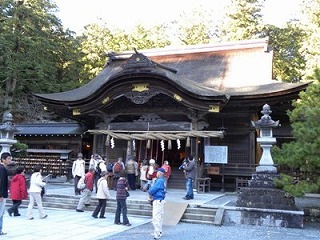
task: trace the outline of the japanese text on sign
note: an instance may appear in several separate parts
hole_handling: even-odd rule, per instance
[[[205,146],[205,157],[204,162],[207,163],[212,163],[225,164],[227,163],[228,151],[228,147],[226,146]]]

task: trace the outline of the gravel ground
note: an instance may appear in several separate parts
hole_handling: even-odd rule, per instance
[[[264,227],[243,225],[217,226],[198,224],[179,223],[175,226],[164,226],[164,231],[162,240],[235,240],[271,240],[269,239],[278,240],[314,240],[320,238],[320,225],[316,224],[312,225],[310,224],[303,229],[283,228]],[[127,231],[107,238],[109,240],[141,240],[154,239],[151,235],[153,228],[151,223],[150,223]]]
[[[166,240],[235,240],[260,240],[310,240],[320,239],[320,223],[305,223],[304,228],[302,229],[288,228],[280,228],[260,226],[240,225],[226,225],[220,226],[197,224],[180,223],[175,226],[164,226],[164,233],[161,239]],[[108,238],[108,240],[129,240],[154,239],[151,235],[153,228],[152,224],[150,223],[113,236]],[[237,198],[236,194],[228,194],[206,203],[209,205],[235,205]],[[299,207],[314,206],[320,206],[320,198],[296,198],[296,204]]]

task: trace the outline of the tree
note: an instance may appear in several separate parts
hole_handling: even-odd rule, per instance
[[[34,92],[55,92],[67,89],[66,85],[71,88],[74,87],[70,80],[71,78],[74,84],[77,84],[77,70],[74,69],[77,67],[77,53],[73,47],[77,45],[70,31],[64,32],[63,28],[60,21],[54,14],[56,10],[56,6],[49,1],[43,0],[4,0],[0,2],[0,57],[0,70],[1,92],[3,96],[3,111],[14,111],[15,100],[22,94],[27,96]]]
[[[103,68],[105,66],[109,52],[115,52],[131,50],[135,49],[139,50],[155,48],[160,48],[170,44],[170,42],[166,33],[166,27],[163,25],[146,28],[140,25],[136,26],[131,33],[127,33],[123,30],[119,29],[109,29],[106,23],[97,23],[93,24],[87,25],[83,34],[78,39],[81,43],[80,50],[82,54],[81,62],[83,66],[80,79],[82,84],[87,82],[94,78]]]
[[[209,12],[202,8],[195,8],[191,13],[185,12],[180,17],[181,21],[176,20],[172,26],[177,25],[178,30],[175,34],[181,43],[185,45],[207,44],[217,38],[217,34],[216,31],[218,23],[218,19],[213,19],[214,14],[211,12]]]
[[[272,48],[274,53],[273,66],[273,78],[279,80],[287,82],[296,82],[301,81],[303,77],[306,64],[305,58],[301,48],[305,40],[306,35],[304,30],[299,27],[295,22],[290,22],[292,23],[288,23],[286,27],[282,28],[277,27],[273,25],[266,25],[264,28],[264,32],[262,36],[269,36],[269,44]]]
[[[262,4],[265,0],[231,0],[231,2],[228,6],[225,19],[220,30],[220,38],[224,41],[229,41],[246,40],[260,37],[262,30],[262,14],[260,13],[262,8]]]
[[[320,87],[319,80],[309,86],[306,91],[300,93],[300,99],[293,102],[294,109],[288,112],[289,115],[295,141],[285,144],[280,148],[275,147],[273,150],[275,162],[281,165],[287,166],[293,170],[301,173],[297,182],[293,186],[293,177],[282,176],[282,181],[277,181],[283,186],[285,190],[296,196],[300,196],[307,192],[318,192],[320,188],[320,127],[319,123],[320,109]]]
[[[320,33],[320,0],[304,0],[302,6],[303,6],[302,11],[303,16],[302,21],[301,28],[305,29],[307,36],[303,44],[303,49],[305,53],[306,62],[305,77],[308,78],[314,74],[314,69],[315,69],[320,67],[320,43],[319,39]]]

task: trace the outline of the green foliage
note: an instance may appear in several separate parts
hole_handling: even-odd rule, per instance
[[[41,93],[42,92],[56,92],[72,88],[77,85],[77,53],[73,46],[77,46],[71,32],[64,32],[60,20],[53,14],[56,10],[56,6],[49,1],[43,0],[36,0],[20,1],[6,0],[0,2],[0,57],[0,73],[1,89],[4,94],[4,109],[11,111],[15,101],[19,95],[24,94],[28,95],[33,92]],[[71,78],[76,84],[69,84]]]
[[[225,20],[221,30],[220,37],[222,40],[226,41],[247,40],[260,37],[262,30],[262,14],[260,13],[263,5],[264,0],[231,0],[231,3],[229,4]]]
[[[301,192],[303,188],[305,192],[310,191],[319,191],[320,160],[320,126],[319,122],[320,110],[320,83],[313,83],[305,91],[300,93],[300,99],[293,102],[294,109],[288,112],[293,130],[293,135],[296,140],[290,143],[286,143],[281,148],[273,148],[274,161],[280,165],[287,166],[300,172],[299,180],[297,184],[284,188],[289,190],[295,189],[299,192]]]
[[[269,43],[272,48],[274,52],[273,67],[273,78],[279,80],[287,82],[297,82],[301,80],[304,74],[306,63],[303,52],[302,52],[301,48],[305,39],[306,35],[305,31],[296,24],[292,23],[288,23],[286,27],[282,28],[277,27],[272,25],[266,25],[264,28],[264,36],[269,36]]]
[[[208,43],[213,40],[213,37],[216,36],[216,32],[214,31],[217,27],[218,23],[216,23],[212,17],[214,13],[205,11],[207,10],[202,8],[197,8],[192,11],[192,13],[184,13],[184,15],[180,16],[181,21],[177,21],[178,29],[176,34],[180,42],[185,45],[189,45],[204,44]]]
[[[20,142],[19,141],[13,145],[11,149],[11,154],[12,152],[13,157],[21,157],[26,156],[27,152],[26,151],[28,147],[28,145]]]
[[[133,31],[129,34],[120,29],[111,30],[106,24],[90,24],[85,27],[85,32],[78,39],[81,43],[80,50],[82,54],[81,64],[83,65],[80,75],[81,83],[84,84],[92,79],[102,70],[106,63],[107,59],[107,53],[112,52],[116,52],[136,49],[139,50],[155,48],[160,48],[171,44],[166,35],[166,26],[163,25],[159,26],[155,26],[148,29],[140,25],[136,26]]]
[[[303,0],[302,9],[303,19],[301,22],[302,28],[307,32],[307,37],[304,42],[302,48],[304,52],[307,64],[306,63],[305,76],[308,77],[314,74],[314,69],[319,68],[320,66],[320,43],[319,39],[320,33],[320,0]]]
[[[284,174],[280,174],[280,178],[274,180],[276,187],[283,190],[287,192],[292,196],[297,197],[302,197],[307,193],[318,192],[320,189],[320,176],[315,182],[311,182],[307,180],[303,180],[297,181],[292,178],[294,177]]]

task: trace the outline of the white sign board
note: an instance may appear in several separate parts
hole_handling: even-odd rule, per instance
[[[228,147],[226,146],[205,146],[205,153],[204,158],[205,156],[204,162],[207,163],[212,163],[225,164],[227,163],[228,153]]]

